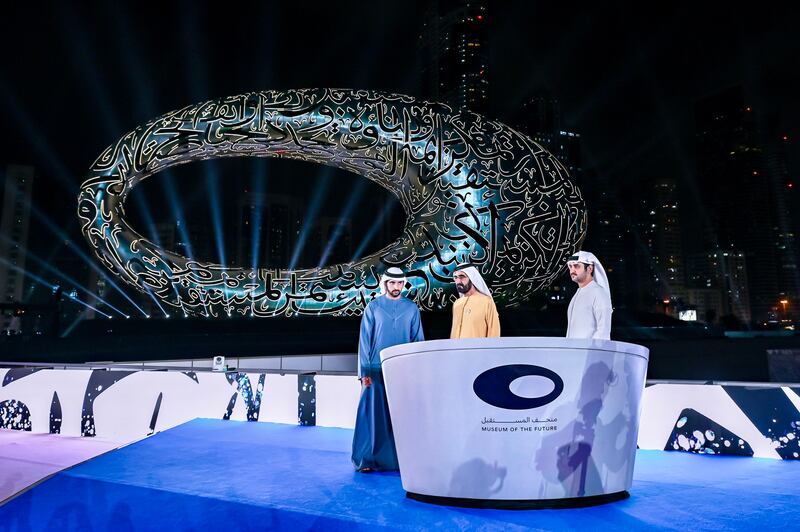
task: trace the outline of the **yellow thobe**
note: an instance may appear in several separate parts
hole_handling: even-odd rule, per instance
[[[465,338],[500,337],[500,332],[499,318],[495,304],[492,298],[478,292],[473,295],[459,298],[453,306],[453,320],[450,339]]]

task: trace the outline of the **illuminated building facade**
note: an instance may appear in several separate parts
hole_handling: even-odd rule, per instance
[[[651,275],[650,285],[654,290],[652,297],[659,301],[676,301],[685,296],[685,275],[679,205],[676,181],[669,179],[658,179],[648,186],[648,192],[643,200],[644,220],[642,231],[648,251],[648,259]],[[671,313],[675,314],[675,308]]]
[[[735,86],[699,100],[695,105],[696,151],[699,190],[705,209],[705,249],[718,249],[737,257],[742,254],[746,261],[750,311],[739,315],[750,314],[755,321],[766,320],[773,312],[779,295],[775,228],[770,207],[771,184],[764,167],[764,152],[758,140],[756,124],[756,110],[748,104],[742,86]]]
[[[695,303],[702,301],[707,301],[708,308],[712,308],[723,313],[712,317],[711,321],[715,321],[726,315],[731,315],[744,324],[750,323],[752,318],[747,265],[744,253],[735,251],[723,250],[714,250],[706,253],[693,254],[689,258],[689,281],[691,296]],[[720,302],[718,306],[714,295],[706,293],[710,290],[718,292]],[[698,313],[702,319],[702,309],[698,306]]]
[[[9,165],[6,169],[5,184],[0,222],[0,257],[5,260],[0,261],[0,301],[8,303],[22,302],[23,290],[25,282],[26,252],[28,241],[30,210],[35,172],[33,166]],[[11,313],[3,313],[0,332],[18,333],[20,329],[20,320]]]
[[[488,12],[486,3],[468,0],[438,0],[431,3],[425,15],[425,20],[419,41],[423,64],[424,89],[428,98],[448,104],[455,110],[465,109],[482,114],[488,110],[489,96],[487,37]]]
[[[127,160],[101,157],[90,170],[79,197],[78,215],[83,233],[99,260],[123,281],[156,295],[166,304],[187,314],[268,316],[304,314],[357,315],[378,292],[380,275],[390,266],[403,267],[409,280],[408,294],[423,309],[443,309],[453,301],[452,276],[456,264],[475,264],[492,288],[499,305],[515,304],[552,283],[586,234],[586,214],[582,194],[556,158],[511,128],[468,111],[451,114],[441,105],[428,105],[403,95],[339,89],[312,89],[293,91],[266,91],[233,96],[182,108],[144,124],[106,149],[107,153],[126,154],[147,145],[146,159],[131,167]],[[195,260],[172,253],[143,238],[126,220],[123,205],[133,186],[161,170],[189,161],[235,156],[266,156],[296,159],[343,169],[381,185],[399,200],[407,218],[400,238],[371,255],[343,264],[301,268],[236,267]],[[238,116],[236,127],[226,127],[229,112]],[[173,150],[182,143],[193,146],[190,150]],[[211,141],[211,130],[220,133]],[[185,139],[200,139],[197,145]]]

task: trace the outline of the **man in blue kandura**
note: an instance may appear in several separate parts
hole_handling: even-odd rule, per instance
[[[406,283],[405,275],[399,268],[391,267],[382,277],[380,283],[381,295],[367,305],[361,321],[359,344],[359,377],[362,383],[362,390],[358,408],[353,441],[352,460],[356,470],[362,472],[399,470],[383,376],[381,370],[380,350],[391,346],[424,340],[419,309],[413,301],[401,296]]]

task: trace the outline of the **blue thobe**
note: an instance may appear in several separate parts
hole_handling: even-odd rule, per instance
[[[359,403],[353,441],[352,460],[357,470],[366,468],[385,471],[398,469],[398,464],[381,366],[380,353],[382,349],[396,345],[424,340],[419,310],[415,303],[404,297],[394,300],[384,296],[380,296],[367,305],[362,318],[359,342],[359,377],[371,377],[373,384],[369,387],[363,387]]]

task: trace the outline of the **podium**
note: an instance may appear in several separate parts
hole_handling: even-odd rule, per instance
[[[399,345],[382,350],[381,359],[403,486],[409,498],[440,504],[473,507],[517,508],[589,506],[626,498],[632,482],[642,394],[645,382],[649,351],[642,346],[614,341],[534,337],[510,337],[506,338],[439,340]]]

